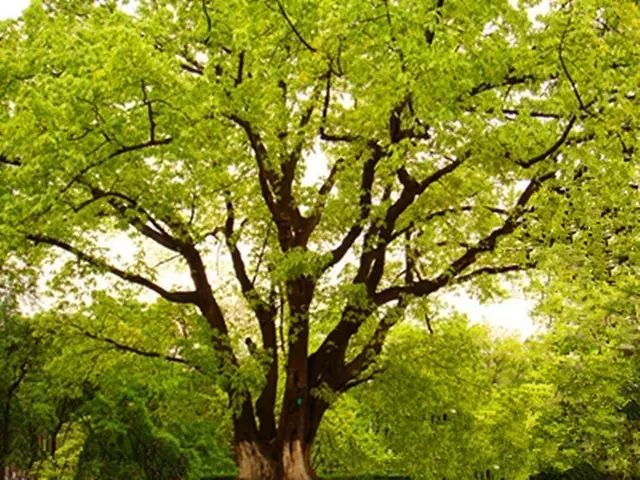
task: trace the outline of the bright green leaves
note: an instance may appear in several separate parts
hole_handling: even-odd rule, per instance
[[[30,243],[62,248],[79,260],[60,270],[51,286],[69,297],[65,313],[82,303],[90,305],[68,317],[65,327],[120,349],[125,345],[159,357],[232,391],[232,406],[259,392],[274,356],[301,337],[316,346],[341,318],[347,326],[339,349],[352,359],[380,350],[379,340],[399,317],[383,320],[392,302],[407,303],[457,282],[471,281],[483,297],[499,291],[488,275],[532,267],[557,267],[565,280],[632,278],[638,248],[632,229],[638,213],[636,152],[639,12],[634,2],[585,1],[553,5],[541,24],[531,24],[526,9],[507,1],[289,2],[197,2],[141,1],[136,16],[123,13],[114,2],[92,3],[62,0],[34,2],[21,21],[0,26],[0,121],[2,258],[19,256],[31,265],[43,265],[48,257]],[[520,378],[525,365],[516,346],[491,347],[487,334],[454,322],[443,336],[410,338],[425,350],[391,346],[406,365],[421,357],[443,361],[442,376],[476,379],[487,393],[466,384],[457,398],[454,385],[421,370],[409,372],[400,364],[388,385],[410,378],[427,387],[406,397],[400,413],[419,426],[412,441],[417,445],[420,434],[449,447],[461,438],[470,443],[447,462],[445,448],[436,449],[420,468],[437,476],[461,477],[455,469],[477,450],[485,455],[465,473],[495,467],[517,479],[527,464],[526,441],[519,442],[512,425],[535,427],[540,420],[526,409],[527,394],[546,403],[550,390]],[[95,274],[111,273],[180,305],[148,304],[138,300],[139,290],[119,288],[116,296],[81,295],[82,290],[113,286],[100,283]],[[569,393],[582,378],[570,354],[582,340],[564,331],[555,366]],[[581,352],[591,361],[584,369],[599,380],[617,356],[606,347],[601,353]],[[302,297],[287,289],[305,282],[308,304],[294,305],[310,322],[294,322],[286,301]],[[418,401],[429,407],[435,420],[412,417]],[[583,448],[594,454],[600,449],[587,431]],[[145,404],[129,418],[146,426]],[[264,349],[256,334],[259,326],[272,337]],[[417,316],[426,313],[426,299],[407,310]],[[592,394],[614,399],[617,391],[595,388]],[[63,348],[79,355],[86,343],[78,341]],[[235,268],[219,258],[230,249]],[[455,415],[450,423],[438,424],[443,415]],[[158,441],[173,452],[172,439]],[[605,414],[601,427],[616,423]],[[229,330],[228,339],[210,336]],[[276,335],[264,326],[281,326]]]
[[[340,460],[326,451],[331,445],[339,453],[345,442],[355,453],[371,442],[385,452],[375,459],[364,457],[352,468],[409,475],[413,478],[469,477],[488,470],[512,478],[525,478],[529,471],[529,429],[530,415],[542,397],[528,381],[529,366],[522,344],[512,340],[491,338],[487,330],[479,326],[471,327],[459,318],[437,323],[433,335],[409,325],[396,331],[391,339],[375,383],[368,383],[334,405],[319,439],[320,466],[330,471]],[[352,417],[350,430],[333,431],[333,422],[348,415]]]
[[[4,168],[2,223],[8,231],[36,229],[66,239],[76,239],[94,252],[97,245],[88,238],[115,229],[137,238],[136,226],[154,221],[176,237],[200,245],[225,222],[224,196],[232,198],[241,229],[234,238],[247,244],[251,259],[271,258],[275,283],[295,275],[318,276],[325,251],[344,237],[351,227],[379,224],[404,187],[396,174],[404,168],[417,182],[463,157],[466,164],[424,189],[395,221],[396,231],[412,227],[410,246],[425,275],[438,275],[473,242],[500,226],[512,207],[524,181],[555,169],[555,190],[573,182],[581,166],[588,167],[591,190],[572,191],[568,215],[595,218],[594,192],[604,191],[601,204],[615,203],[635,173],[618,159],[633,148],[634,77],[629,68],[639,53],[634,43],[614,40],[637,24],[637,8],[624,18],[613,2],[599,9],[589,2],[547,16],[548,29],[532,29],[525,10],[503,0],[470,7],[467,2],[388,2],[353,5],[299,2],[267,4],[240,1],[228,3],[141,2],[136,17],[121,12],[112,5],[88,7],[70,1],[32,5],[21,22],[4,26],[2,73],[4,111],[0,139],[3,154],[24,164],[18,168]],[[257,173],[256,150],[261,151],[262,175],[271,179],[270,194],[279,199],[289,188],[274,187],[284,179],[283,165],[295,160],[290,207],[321,215],[307,246],[319,252],[312,258],[282,260]],[[528,223],[530,237],[537,233],[534,222],[562,236],[566,225],[554,211],[559,199],[547,190],[535,195],[535,221]],[[364,165],[377,154],[372,185],[362,190]],[[499,253],[528,251],[528,239],[521,237]],[[389,265],[387,282],[397,277],[399,264]],[[151,262],[140,262],[138,271],[153,270]],[[359,203],[370,192],[372,205],[364,208]],[[336,165],[329,187],[318,191]],[[125,201],[125,210],[114,207],[113,198]],[[398,241],[388,249],[395,255],[402,251]],[[267,274],[256,277],[267,287]],[[604,187],[614,177],[616,186]],[[147,251],[148,239],[139,248]]]

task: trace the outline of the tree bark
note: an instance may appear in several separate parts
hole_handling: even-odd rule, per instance
[[[238,476],[238,480],[255,480],[259,479],[270,480],[278,480],[278,471],[280,470],[277,461],[269,453],[269,448],[254,441],[243,441],[235,445],[236,459],[239,471]]]
[[[311,464],[311,456],[312,444],[304,441],[304,439],[294,439],[283,444],[282,457],[282,474],[279,480],[314,480],[318,478]]]
[[[309,395],[302,404],[293,403],[294,408],[290,410],[282,410],[279,428],[275,436],[269,439],[260,435],[255,423],[248,414],[250,404],[246,404],[241,413],[234,421],[236,461],[239,469],[238,480],[314,480],[318,478],[312,465],[312,447],[322,418],[328,407],[326,402]]]
[[[263,444],[257,441],[245,441],[235,445],[236,457],[238,468],[238,480],[314,480],[318,479],[311,462],[312,444],[298,438],[285,441],[279,452],[273,452],[272,446]]]

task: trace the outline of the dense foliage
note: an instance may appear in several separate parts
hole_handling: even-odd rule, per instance
[[[506,475],[520,478],[544,466],[564,468],[580,458],[617,472],[634,472],[634,429],[625,427],[625,408],[634,400],[632,352],[620,320],[608,326],[598,288],[612,302],[633,277],[637,258],[638,169],[636,164],[640,46],[640,8],[634,0],[551,0],[544,15],[532,19],[529,1],[229,1],[140,0],[133,15],[117,1],[35,0],[20,19],[0,24],[0,260],[10,275],[47,277],[53,309],[33,324],[14,314],[6,323],[2,456],[23,467],[61,468],[56,452],[61,427],[80,445],[64,465],[84,479],[107,474],[172,478],[228,462],[217,446],[231,443],[241,479],[311,480],[315,440],[336,441],[336,453],[358,439],[363,460],[376,451],[376,465],[427,476]],[[543,307],[558,324],[538,347],[497,341],[455,319],[433,335],[403,330],[388,348],[390,363],[378,391],[363,386],[379,366],[384,346],[401,318],[418,321],[437,313],[437,295],[462,284],[483,298],[500,292],[499,275],[535,270],[531,286],[581,285],[588,297],[545,301]],[[346,467],[321,443],[316,449],[318,466]],[[191,401],[190,391],[199,392],[184,421],[168,411]],[[329,431],[341,418],[352,423],[355,433]],[[636,311],[614,310],[632,326]],[[46,398],[44,409],[25,407]],[[125,363],[137,355],[149,363]]]
[[[638,427],[640,423],[638,318],[633,306],[638,304],[630,294],[613,289],[605,300],[562,308],[564,314],[553,317],[552,328],[538,338],[523,341],[495,336],[483,325],[470,325],[461,317],[435,319],[432,334],[421,325],[406,325],[393,333],[373,382],[369,380],[334,402],[320,431],[313,455],[314,466],[322,475],[393,475],[421,479],[490,478],[527,479],[536,474],[571,470],[608,472],[621,478],[640,475]],[[213,390],[203,374],[160,358],[144,358],[150,344],[137,344],[138,353],[122,351],[117,337],[107,337],[112,327],[105,322],[100,332],[81,329],[95,327],[78,316],[73,319],[45,315],[27,320],[15,316],[5,317],[2,354],[4,374],[20,375],[20,360],[29,357],[29,369],[11,398],[10,432],[3,462],[46,479],[140,478],[145,479],[202,478],[233,473],[233,454],[229,448],[231,421],[222,390]],[[61,329],[35,353],[32,347],[42,328],[56,325]],[[558,298],[548,299],[544,315],[549,318]],[[131,330],[132,321],[126,335],[133,336],[143,331],[144,323]]]

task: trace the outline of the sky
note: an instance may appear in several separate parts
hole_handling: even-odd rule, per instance
[[[514,334],[524,339],[539,329],[530,317],[534,302],[526,297],[520,292],[514,289],[510,297],[500,301],[481,303],[463,293],[459,292],[449,294],[445,297],[451,308],[466,314],[474,322],[488,323],[500,333],[505,334]],[[0,19],[14,18],[20,15],[23,9],[28,5],[30,0],[0,0]],[[543,5],[549,2],[542,1]]]
[[[0,0],[0,19],[13,18],[19,16],[23,9],[29,4],[29,0]]]

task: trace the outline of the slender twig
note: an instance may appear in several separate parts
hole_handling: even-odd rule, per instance
[[[212,20],[209,13],[208,8],[208,0],[202,0],[202,5],[203,13],[204,13],[207,24],[207,33],[205,39],[204,38],[203,42],[205,45],[209,45],[211,36],[212,28]]]
[[[70,244],[59,239],[54,238],[39,234],[27,234],[26,239],[38,244],[43,244],[57,247],[70,253],[80,260],[96,268],[104,270],[124,280],[147,288],[155,292],[168,301],[176,303],[189,304],[193,304],[197,303],[197,293],[194,291],[169,291],[148,279],[140,275],[125,271],[109,264],[105,261],[89,254]]]
[[[280,12],[291,29],[296,36],[305,47],[310,51],[316,53],[317,49],[308,43],[299,31],[288,15],[282,4],[281,0],[276,0],[277,5]]]
[[[165,360],[170,362],[184,365],[192,368],[199,373],[205,374],[204,373],[203,369],[197,365],[195,365],[183,358],[164,354],[158,352],[145,350],[140,348],[125,344],[111,338],[98,335],[82,329],[76,325],[72,325],[81,331],[82,335],[93,340],[99,341],[110,345],[116,349],[122,351],[148,358],[156,358]]]
[[[560,42],[558,46],[558,53],[559,59],[562,69],[570,84],[572,90],[577,100],[581,110],[588,112],[588,107],[584,103],[574,80],[569,71],[563,56],[563,50],[564,44],[569,28],[571,24],[571,16],[562,34]]]
[[[534,165],[542,161],[556,153],[556,152],[566,141],[576,121],[576,116],[574,115],[570,117],[570,118],[561,135],[554,144],[545,151],[540,154],[533,157],[527,160],[523,160],[515,161],[518,165],[524,168],[529,168]]]
[[[152,104],[148,97],[147,86],[143,80],[141,80],[141,87],[143,98],[143,103],[147,109],[149,124],[149,136],[150,142],[155,142],[155,134],[156,124],[153,111]]]
[[[12,166],[21,166],[22,164],[21,160],[15,159],[11,159],[7,157],[3,154],[0,154],[0,163]]]

